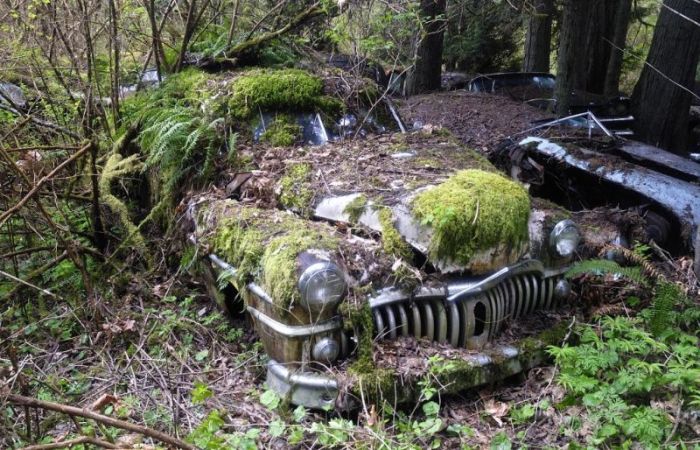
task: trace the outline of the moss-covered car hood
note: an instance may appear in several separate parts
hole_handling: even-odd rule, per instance
[[[358,140],[332,143],[319,147],[269,147],[252,155],[258,171],[252,172],[250,179],[231,193],[249,201],[264,200],[305,217],[343,223],[360,236],[374,236],[379,239],[385,252],[408,263],[426,261],[441,272],[470,272],[476,274],[486,273],[514,263],[527,252],[530,202],[525,188],[501,175],[481,154],[463,146],[444,129],[430,129],[403,134],[380,135]],[[266,180],[275,198],[260,199],[259,180]],[[414,261],[412,248],[424,256]]]

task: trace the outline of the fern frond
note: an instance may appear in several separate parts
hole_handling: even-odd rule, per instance
[[[679,286],[673,283],[667,282],[662,282],[657,285],[653,301],[652,310],[649,320],[649,328],[654,336],[659,337],[667,330],[674,326],[674,310],[677,303],[682,299],[683,295]]]
[[[566,277],[571,278],[583,274],[591,274],[599,276],[610,275],[620,275],[636,283],[644,286],[648,285],[648,278],[644,275],[639,267],[623,267],[614,261],[603,259],[597,260],[587,260],[577,263],[566,272]]]
[[[663,275],[657,270],[649,260],[644,251],[640,251],[641,246],[639,246],[634,249],[630,249],[617,245],[605,245],[598,255],[602,257],[609,252],[616,252],[622,255],[626,261],[642,268],[644,275],[655,281],[664,279]]]

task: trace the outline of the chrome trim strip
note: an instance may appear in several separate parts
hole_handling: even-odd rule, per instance
[[[542,262],[535,260],[529,260],[512,266],[506,267],[478,282],[462,288],[460,285],[448,285],[448,294],[447,301],[455,301],[465,296],[470,296],[480,292],[483,292],[497,285],[503,280],[520,274],[529,273],[538,273],[541,277],[544,273],[544,268]]]
[[[223,270],[228,272],[234,275],[236,274],[238,270],[234,267],[224,261],[214,254],[209,254],[208,256],[210,260],[220,268]]]
[[[250,291],[262,300],[269,304],[274,306],[274,302],[272,298],[259,286],[254,283],[248,283],[247,287]]]
[[[276,332],[290,338],[308,337],[316,334],[325,333],[338,330],[342,328],[342,322],[337,319],[332,319],[328,321],[306,326],[291,326],[281,323],[248,305],[247,310],[254,318],[267,326]]]

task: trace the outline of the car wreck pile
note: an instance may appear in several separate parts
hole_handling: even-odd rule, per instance
[[[179,190],[184,198],[176,211],[185,211],[187,236],[201,258],[199,272],[222,307],[232,309],[242,300],[268,356],[267,385],[294,403],[313,408],[354,408],[362,396],[381,397],[398,402],[410,401],[418,395],[417,383],[431,371],[428,357],[438,355],[448,361],[437,376],[450,393],[507,377],[542,362],[546,345],[560,343],[569,323],[560,319],[576,306],[566,305],[571,289],[565,274],[577,256],[594,256],[611,243],[623,243],[647,233],[649,222],[639,210],[570,212],[546,200],[531,197],[526,186],[545,186],[521,175],[544,165],[530,151],[537,148],[545,159],[563,156],[543,140],[526,139],[503,149],[493,159],[507,165],[506,175],[481,154],[466,147],[444,127],[425,125],[407,133],[389,131],[404,129],[392,104],[383,99],[373,82],[330,71],[317,75],[289,69],[237,73],[203,82],[214,94],[210,107],[237,121],[239,133],[251,143],[218,168],[214,188]],[[152,174],[152,184],[165,183]],[[510,173],[527,183],[511,180]]]

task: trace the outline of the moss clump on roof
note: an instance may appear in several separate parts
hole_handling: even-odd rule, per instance
[[[528,222],[530,211],[530,200],[528,194],[521,185],[498,174],[471,169],[458,172],[442,184],[418,194],[412,204],[412,213],[423,224],[431,227],[433,231],[429,250],[432,259],[454,262],[466,266],[476,253],[501,245],[505,245],[512,248],[520,245],[528,240]]]
[[[320,227],[309,227],[308,222],[294,217],[281,214],[271,217],[266,214],[260,214],[253,208],[240,207],[238,217],[225,220],[217,226],[212,241],[215,253],[224,259],[236,269],[236,274],[228,274],[228,279],[241,291],[249,281],[256,281],[271,297],[277,306],[286,310],[299,299],[297,258],[300,253],[309,250],[317,250],[334,251],[338,245],[338,241],[329,230],[325,230]]]
[[[304,216],[309,215],[314,194],[310,184],[311,178],[312,166],[307,163],[293,164],[288,168],[285,175],[280,179],[279,190],[279,201],[281,205]]]
[[[271,122],[267,127],[264,133],[260,137],[260,142],[267,142],[276,147],[288,147],[294,145],[299,139],[301,135],[301,127],[297,124],[287,118],[278,118]]]
[[[245,119],[257,114],[258,110],[269,110],[306,111],[319,109],[328,112],[336,111],[342,108],[340,101],[324,95],[322,80],[305,71],[297,69],[284,69],[280,70],[259,70],[249,71],[232,82],[232,92],[228,103],[231,115],[239,119]]]

